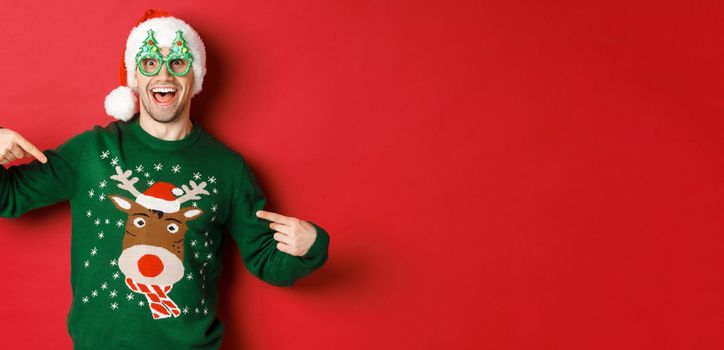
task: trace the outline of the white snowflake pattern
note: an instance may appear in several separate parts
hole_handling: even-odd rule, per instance
[[[205,304],[205,298],[202,298],[200,302],[202,305]]]
[[[218,210],[218,206],[217,204],[213,204],[211,208],[212,212],[216,212]]]
[[[148,178],[149,176],[150,178],[150,173],[146,172],[144,173],[144,177]]]
[[[208,260],[212,259],[213,255],[210,253],[208,253],[206,257],[207,261]]]
[[[189,309],[188,307],[184,307],[182,310],[184,314],[188,314],[189,313]]]
[[[195,313],[199,313],[200,312],[199,308],[195,308],[194,311]]]
[[[107,289],[108,285],[105,281],[103,284],[102,282],[101,289],[103,289],[103,290]]]
[[[210,220],[211,221],[215,221],[216,217],[217,216],[212,216]]]
[[[93,198],[95,194],[95,191],[92,189],[88,191],[89,198]]]
[[[140,301],[139,300],[138,305],[142,307],[143,306],[145,305],[143,301]]]
[[[105,235],[103,231],[102,231],[98,233],[98,237],[99,239],[103,239]]]
[[[83,268],[88,268],[90,264],[88,260],[85,260],[83,266],[85,267]]]
[[[218,193],[217,188],[213,188],[212,191],[215,195],[216,194]]]
[[[207,315],[208,313],[208,309],[206,308],[205,307],[203,311],[204,315]]]
[[[107,159],[109,157],[110,153],[108,150],[102,152],[100,158],[103,159]]]
[[[106,198],[106,194],[105,193],[101,193],[98,198],[100,200],[98,201],[102,201]]]
[[[154,180],[151,180],[147,181],[148,186],[152,186],[155,182]]]
[[[118,309],[118,303],[115,302],[110,304],[112,305],[110,306],[112,310],[114,310]]]
[[[186,279],[188,280],[192,280],[193,278],[193,277],[192,273],[188,273],[190,274],[187,274]]]
[[[89,210],[86,212],[86,216],[89,217],[93,216],[92,215],[92,211],[90,210]]]
[[[110,224],[110,220],[107,218],[104,220],[104,224]]]
[[[117,265],[117,261],[116,259],[112,259],[110,262],[111,267],[112,266],[116,266]]]
[[[112,291],[111,291],[109,295],[110,295],[111,298],[115,298],[117,296],[117,292],[118,291],[114,290]]]
[[[119,161],[118,157],[114,157],[111,161],[111,165],[113,166],[117,166],[118,165],[118,161]]]
[[[134,299],[134,297],[133,293],[128,293],[126,297],[127,301],[128,299],[129,301]]]
[[[204,235],[208,237],[208,232],[207,230],[204,234]]]
[[[85,295],[82,299],[83,304],[84,303],[88,303],[89,302],[89,298],[86,296]]]
[[[116,226],[118,227],[122,227],[123,225],[123,221],[124,220],[120,219],[116,221]]]
[[[97,248],[95,247],[91,249],[90,254],[91,256],[95,256],[97,253]]]
[[[209,243],[210,242],[206,241],[204,243],[204,247],[208,247]]]
[[[213,176],[212,176],[208,178],[209,183],[216,183],[216,178]]]
[[[192,206],[195,208],[198,206],[196,202],[192,202]]]
[[[180,172],[180,166],[181,165],[177,164],[173,166],[171,170],[172,170],[172,172],[176,173]]]
[[[118,272],[116,272],[118,271],[114,272],[113,276],[112,274],[113,279],[118,279],[120,276]]]
[[[107,184],[106,180],[102,180],[99,184],[100,189],[101,188],[105,188],[107,185]]]
[[[160,163],[156,163],[158,164],[154,164],[154,170],[159,171],[163,169],[163,165]]]
[[[193,177],[196,181],[197,180],[201,179],[201,174],[198,172],[194,172]]]
[[[197,243],[197,242],[196,240],[192,240],[190,244],[190,246],[195,247]]]
[[[194,254],[194,258],[197,259],[198,259],[200,255],[198,251],[197,250]]]
[[[141,172],[142,172],[144,168],[143,165],[139,165],[135,167],[136,172],[140,173]]]
[[[92,298],[93,297],[97,297],[98,295],[98,294],[97,290],[93,290],[91,293]]]

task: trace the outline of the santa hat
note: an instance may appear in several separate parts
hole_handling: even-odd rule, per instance
[[[105,99],[105,109],[107,114],[121,120],[128,121],[138,110],[138,101],[134,91],[137,87],[137,81],[135,77],[136,65],[136,56],[148,34],[148,30],[152,29],[159,48],[171,46],[174,42],[177,30],[181,30],[187,46],[193,58],[192,69],[194,76],[194,83],[191,94],[192,96],[201,91],[206,69],[205,65],[206,57],[205,47],[199,35],[192,27],[182,20],[171,16],[163,10],[148,9],[131,31],[127,39],[124,53],[120,66],[120,86],[109,93]]]
[[[172,213],[180,211],[180,202],[176,200],[176,195],[180,195],[183,194],[183,190],[170,183],[160,181],[155,183],[142,194],[137,197],[135,201],[141,205],[148,209],[157,210],[166,213]]]

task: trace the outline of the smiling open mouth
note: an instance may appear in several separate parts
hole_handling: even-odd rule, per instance
[[[177,92],[176,88],[168,87],[159,87],[151,89],[152,97],[155,103],[161,106],[170,105],[175,98]]]

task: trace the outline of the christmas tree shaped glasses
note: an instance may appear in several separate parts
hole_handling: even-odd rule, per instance
[[[190,70],[193,61],[193,57],[190,53],[183,35],[182,31],[176,30],[176,36],[168,54],[165,58],[160,52],[153,30],[149,30],[147,38],[145,39],[136,56],[136,60],[137,66],[141,74],[148,76],[153,76],[159,73],[163,64],[165,64],[168,72],[172,75],[177,76],[185,76]]]

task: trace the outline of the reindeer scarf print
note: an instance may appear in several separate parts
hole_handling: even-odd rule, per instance
[[[322,266],[327,258],[328,234],[316,224],[317,238],[305,257],[292,256],[278,250],[268,221],[257,218],[255,212],[265,207],[266,199],[243,158],[207,133],[195,121],[190,134],[178,141],[160,140],[147,133],[135,118],[127,122],[115,121],[104,127],[97,126],[72,138],[54,150],[44,151],[49,161],[45,164],[36,162],[7,169],[0,167],[0,217],[17,216],[31,209],[69,199],[72,211],[71,272],[72,302],[67,323],[74,349],[147,349],[151,348],[216,349],[220,346],[223,328],[216,316],[219,306],[217,283],[221,273],[223,232],[228,230],[247,270],[263,281],[276,286],[288,286]]]

